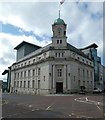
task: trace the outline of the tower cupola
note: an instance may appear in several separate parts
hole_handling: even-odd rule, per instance
[[[67,46],[67,42],[66,31],[66,26],[67,26],[64,21],[63,19],[59,18],[55,20],[52,26],[53,35],[52,38],[52,42],[53,46],[62,47],[63,47]]]

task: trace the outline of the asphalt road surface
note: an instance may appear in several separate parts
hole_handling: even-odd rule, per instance
[[[50,95],[46,96],[36,95],[28,95],[16,94],[12,94],[4,93],[3,95],[2,104],[3,102],[2,109],[2,117],[5,118],[103,118],[105,114],[103,107],[104,106],[103,101],[103,95],[79,95],[75,94],[71,95]]]

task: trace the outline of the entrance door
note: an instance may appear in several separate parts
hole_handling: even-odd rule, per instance
[[[63,93],[63,82],[57,82],[56,85],[56,93]]]

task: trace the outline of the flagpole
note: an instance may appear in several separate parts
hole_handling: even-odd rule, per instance
[[[59,2],[59,17],[60,19],[60,15],[61,9],[60,11],[61,5]]]

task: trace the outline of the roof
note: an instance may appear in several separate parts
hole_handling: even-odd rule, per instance
[[[3,70],[5,71],[1,74],[4,75],[10,71],[8,70]]]
[[[82,50],[84,50],[90,48],[97,48],[99,46],[94,43],[84,48],[79,49]]]
[[[70,44],[68,42],[67,44],[67,48],[72,51],[75,52],[80,55],[88,59],[91,59],[79,49],[78,49]]]
[[[55,24],[59,25],[64,24],[65,24],[64,20],[59,18],[55,20],[54,23]]]
[[[35,45],[31,43],[29,43],[25,41],[22,42],[13,49],[16,49],[17,50],[24,45],[27,45],[25,44],[29,45],[40,48],[42,47]]]
[[[31,53],[18,61],[18,62],[16,62],[16,63],[19,63],[19,62],[29,59],[29,58],[32,58],[33,56],[36,56],[44,52],[49,50],[56,50],[56,48],[54,48],[54,46],[52,46],[52,43],[49,44],[47,46],[41,48]],[[88,59],[91,60],[86,54],[84,54],[82,51],[71,45],[71,44],[67,43],[67,47],[65,48],[65,50],[68,50],[68,49]],[[58,50],[58,49],[57,50]],[[14,64],[15,64],[15,63]]]

